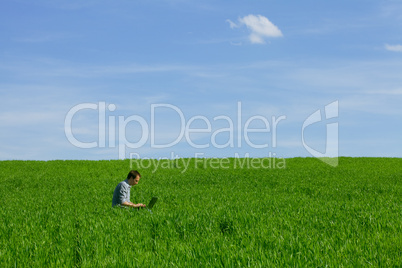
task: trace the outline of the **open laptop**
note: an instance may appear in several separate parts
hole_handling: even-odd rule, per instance
[[[146,208],[151,209],[152,209],[156,202],[157,202],[158,198],[159,197],[152,197],[152,198]]]

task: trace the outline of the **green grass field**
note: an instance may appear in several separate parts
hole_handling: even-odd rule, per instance
[[[331,267],[371,267],[402,267],[402,158],[340,158],[338,168],[331,167],[313,158],[286,159],[286,166],[282,168],[255,168],[245,167],[216,168],[208,162],[198,164],[194,158],[185,172],[179,161],[165,160],[154,173],[151,161],[149,168],[138,169],[142,175],[140,183],[131,189],[131,202],[146,203],[154,196],[160,197],[152,211],[111,208],[112,197],[115,186],[124,179],[131,168],[136,169],[136,164],[129,161],[0,161],[0,267],[195,267],[211,266],[218,267],[281,267],[286,266]]]

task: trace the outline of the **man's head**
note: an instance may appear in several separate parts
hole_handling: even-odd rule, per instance
[[[129,185],[134,185],[138,184],[139,181],[141,177],[140,173],[136,170],[132,170],[128,173],[127,178]]]

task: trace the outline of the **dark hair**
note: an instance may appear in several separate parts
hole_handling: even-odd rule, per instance
[[[140,173],[136,170],[132,170],[128,173],[127,178],[128,179],[130,179],[132,176],[134,179],[138,176],[139,176],[141,177]]]

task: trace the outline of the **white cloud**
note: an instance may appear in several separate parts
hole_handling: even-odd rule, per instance
[[[395,89],[384,89],[367,91],[366,94],[372,94],[389,95],[402,95],[402,88],[399,88]]]
[[[229,22],[231,28],[237,28],[244,25],[251,31],[249,38],[250,42],[254,44],[265,44],[265,38],[270,37],[282,37],[283,35],[280,29],[275,25],[267,18],[261,15],[253,15],[251,14],[238,19],[239,23],[238,25],[230,20],[226,20]]]
[[[228,19],[226,21],[230,24],[230,28],[234,29],[232,28],[238,28],[239,26],[235,23]]]
[[[385,44],[385,49],[389,51],[400,52],[402,52],[402,45],[393,45]]]

